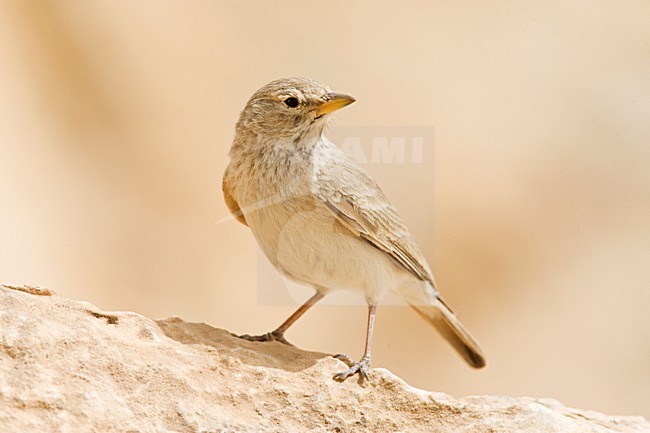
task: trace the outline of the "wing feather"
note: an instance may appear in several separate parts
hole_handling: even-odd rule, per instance
[[[229,210],[233,216],[235,218],[241,223],[248,226],[247,222],[244,215],[239,206],[239,205],[230,192],[230,189],[226,181],[226,176],[223,178],[222,187],[224,195],[224,199]]]
[[[357,164],[346,156],[338,155],[337,159],[328,161],[316,170],[316,195],[347,229],[357,236],[366,240],[374,246],[388,254],[399,264],[420,279],[429,282],[435,287],[434,280],[430,269],[415,241],[396,211],[377,183]]]

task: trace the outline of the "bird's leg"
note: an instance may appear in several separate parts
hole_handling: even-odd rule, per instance
[[[284,337],[284,334],[288,328],[302,316],[306,311],[323,298],[326,294],[318,291],[299,308],[275,330],[261,335],[250,335],[246,334],[238,337],[250,341],[277,341],[292,346]]]
[[[362,359],[358,362],[353,362],[348,356],[343,354],[335,355],[335,357],[345,363],[350,367],[346,370],[338,373],[334,376],[334,380],[343,381],[353,375],[358,373],[360,378],[369,379],[368,370],[370,366],[371,356],[371,348],[374,325],[374,320],[376,309],[376,303],[369,303],[367,328],[365,350]]]

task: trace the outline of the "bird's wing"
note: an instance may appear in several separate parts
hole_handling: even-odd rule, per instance
[[[224,195],[224,199],[229,210],[234,217],[241,223],[248,226],[246,219],[237,202],[232,195],[230,191],[230,187],[227,181],[227,175],[223,177],[222,187]]]
[[[354,234],[368,241],[374,246],[390,255],[395,261],[421,280],[430,282],[435,287],[431,270],[413,238],[394,208],[377,183],[355,162],[343,155],[337,155],[336,160],[331,160],[317,168],[315,173],[315,193],[334,214],[341,223]]]

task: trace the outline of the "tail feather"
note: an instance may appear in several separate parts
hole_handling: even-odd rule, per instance
[[[486,364],[486,359],[483,351],[478,343],[470,334],[456,317],[449,307],[441,300],[441,299],[437,298],[435,306],[419,306],[411,305],[420,316],[436,328],[450,345],[464,358],[469,365],[475,368],[483,368]]]

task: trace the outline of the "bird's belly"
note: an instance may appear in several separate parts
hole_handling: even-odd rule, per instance
[[[360,291],[370,298],[379,299],[382,294],[399,284],[403,272],[388,255],[352,233],[338,222],[334,215],[324,205],[304,198],[272,205],[256,211],[246,217],[250,227],[264,253],[277,269],[288,277],[296,281],[335,290],[339,289]]]

